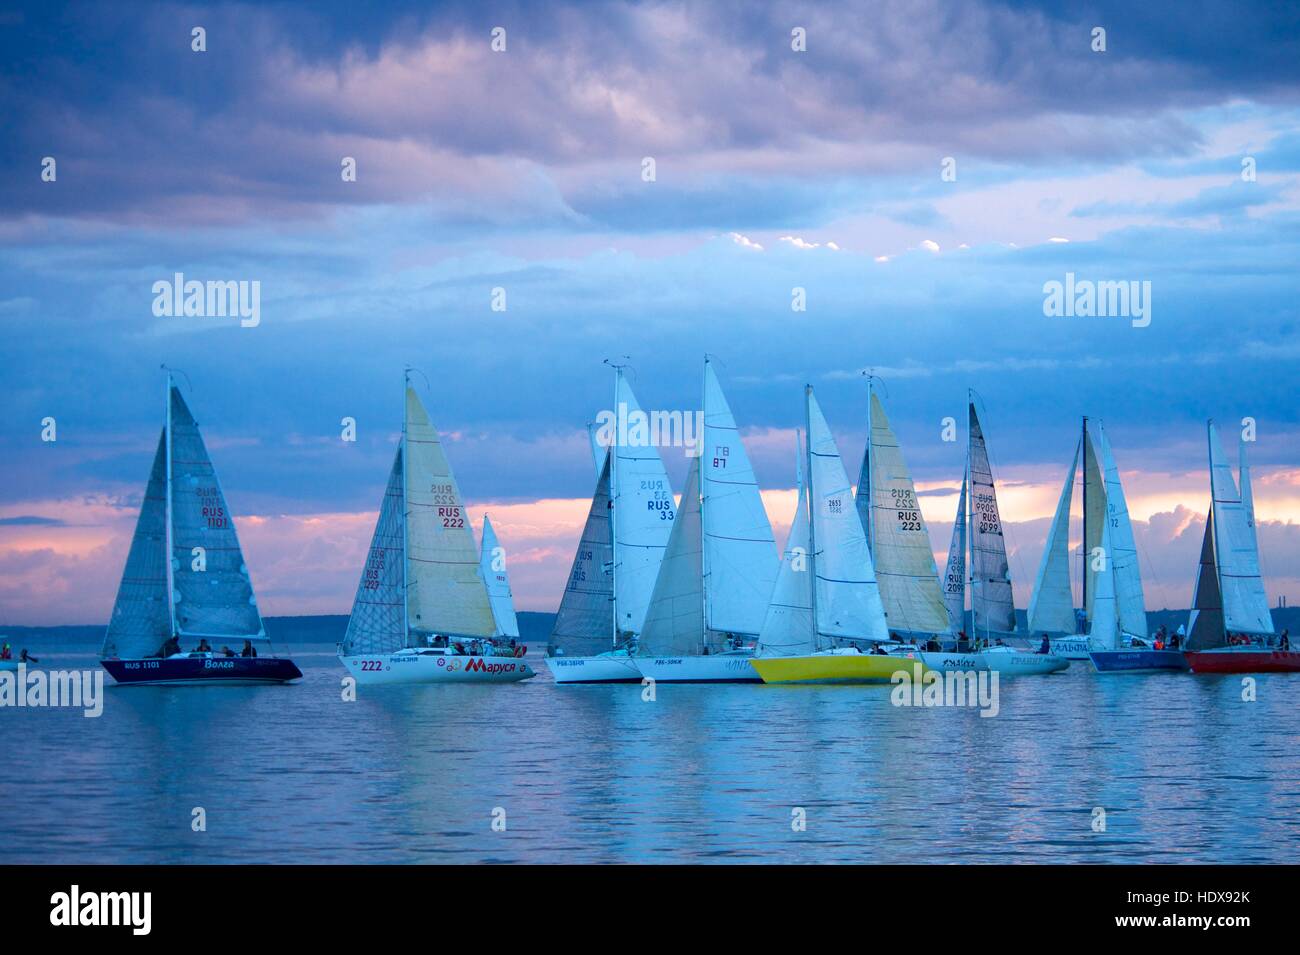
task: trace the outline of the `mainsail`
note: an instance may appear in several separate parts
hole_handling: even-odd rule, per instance
[[[103,657],[134,659],[156,654],[172,630],[167,582],[166,525],[166,430],[160,437],[117,596],[101,653]]]
[[[548,654],[561,653],[578,656],[589,656],[609,651],[614,641],[611,605],[613,600],[613,553],[610,524],[610,457],[607,453],[604,460],[548,644]]]
[[[239,640],[266,636],[231,514],[197,425],[178,389],[170,386],[170,495],[171,499],[173,608],[178,636]]]
[[[1096,586],[1096,572],[1092,570],[1094,559],[1101,545],[1102,530],[1107,521],[1107,510],[1104,480],[1091,428],[1085,417],[1083,439],[1083,560],[1082,581],[1084,612],[1087,620],[1091,620],[1093,615],[1093,602]]]
[[[969,406],[969,468],[971,521],[972,601],[975,631],[1010,633],[1015,631],[1015,613],[1007,552],[985,440],[973,401]]]
[[[1102,545],[1112,574],[1120,625],[1123,631],[1145,639],[1148,633],[1144,599],[1135,541],[1119,473],[1104,429],[1098,422],[1097,431],[1101,462],[1104,468],[1106,518],[1104,536],[1108,534],[1109,546],[1103,541]]]
[[[1103,524],[1100,541],[1101,553],[1095,558],[1090,558],[1090,563],[1096,563],[1095,575],[1096,589],[1094,600],[1094,612],[1089,633],[1092,645],[1101,649],[1114,650],[1121,648],[1121,626],[1116,587],[1116,563],[1110,525]]]
[[[787,538],[781,563],[759,637],[757,656],[788,656],[812,654],[818,648],[813,618],[807,491],[801,475],[799,483],[797,506]]]
[[[355,597],[342,646],[342,654],[390,653],[405,647],[407,643],[406,609],[403,576],[403,526],[404,514],[402,449],[399,445],[389,476],[363,572]]]
[[[1073,489],[1080,451],[1077,447],[1061,493],[1049,532],[1028,610],[1027,625],[1031,634],[1046,632],[1072,634],[1077,631],[1070,575],[1069,523]]]
[[[955,633],[963,630],[965,625],[967,505],[967,479],[963,476],[949,553],[945,570],[944,597],[949,619],[949,630]]]
[[[1215,426],[1211,422],[1208,426],[1216,562],[1226,630],[1233,633],[1272,634],[1274,630],[1259,566],[1254,533],[1248,523],[1247,512],[1222,449]]]
[[[496,628],[485,584],[479,569],[479,556],[460,491],[440,442],[440,438],[415,390],[406,386],[405,452],[406,540],[409,629],[414,632],[483,637],[493,636]]]
[[[1222,595],[1220,590],[1218,572],[1215,561],[1215,541],[1213,505],[1211,505],[1206,521],[1186,641],[1184,649],[1194,651],[1207,650],[1222,646],[1226,643]]]
[[[915,487],[900,447],[877,394],[869,393],[870,425],[856,496],[856,508],[867,536],[888,626],[891,630],[938,633],[949,629],[949,620],[928,531],[916,497]]]
[[[615,419],[610,449],[614,460],[611,472],[611,491],[613,503],[614,576],[616,623],[620,642],[638,635],[643,628],[648,605],[675,515],[675,507],[670,484],[651,432],[650,419],[641,409],[620,368],[616,368]]]
[[[496,629],[495,635],[507,638],[516,638],[520,635],[505,558],[504,550],[500,545],[489,517],[484,515],[480,561],[480,572],[486,584]]]
[[[638,651],[644,655],[673,656],[700,654],[706,650],[706,640],[702,562],[703,552],[700,495],[700,457],[692,457],[682,497],[659,570],[638,644]]]
[[[732,412],[710,363],[706,358],[704,370],[704,442],[700,458],[702,503],[703,569],[705,580],[707,627],[711,633],[757,634],[762,626],[777,571],[777,558],[773,533],[759,491],[758,484]]]
[[[808,498],[811,517],[812,564],[815,581],[814,610],[819,643],[833,644],[837,638],[876,641],[886,641],[889,636],[873,563],[840,454],[810,385],[806,390],[808,445]]]
[[[1257,532],[1249,465],[1247,458],[1246,442],[1243,438],[1239,444],[1239,473],[1240,493],[1252,545],[1257,555],[1258,551]]]

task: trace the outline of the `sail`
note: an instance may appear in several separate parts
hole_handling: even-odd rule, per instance
[[[609,487],[610,457],[606,455],[548,643],[548,654],[555,655],[560,653],[578,656],[589,656],[609,651],[614,641],[612,616],[613,584],[613,557],[609,518],[611,506]]]
[[[1083,573],[1084,607],[1086,619],[1091,620],[1093,611],[1092,603],[1096,585],[1095,578],[1096,572],[1091,569],[1101,543],[1102,530],[1106,522],[1107,511],[1104,481],[1092,431],[1085,418],[1085,431],[1082,439],[1083,449]]]
[[[700,457],[692,457],[682,497],[659,570],[638,644],[638,653],[647,656],[676,656],[702,654],[706,648],[702,563],[703,551],[700,496]]]
[[[949,619],[949,630],[954,633],[963,630],[965,625],[966,572],[967,490],[967,480],[963,477],[945,574],[944,587],[944,597]]]
[[[868,538],[887,623],[891,630],[939,633],[948,630],[949,619],[926,524],[920,509],[912,479],[899,444],[877,395],[870,393],[870,432],[857,490],[856,507]]]
[[[608,452],[606,447],[602,446],[597,436],[597,430],[594,423],[589,423],[587,428],[589,440],[596,477],[598,479]]]
[[[390,473],[363,571],[357,589],[342,646],[342,654],[391,653],[406,646],[407,631],[403,573],[403,454],[399,445]]]
[[[1211,505],[1206,521],[1187,634],[1184,649],[1194,651],[1213,649],[1226,644],[1222,597],[1220,589],[1218,572],[1215,562],[1215,542],[1213,505]]]
[[[1104,469],[1105,497],[1107,515],[1105,527],[1109,534],[1110,546],[1106,551],[1109,563],[1113,566],[1114,587],[1121,629],[1125,632],[1145,639],[1148,633],[1144,598],[1135,541],[1119,473],[1104,429],[1098,422],[1097,429],[1101,461]]]
[[[1089,634],[1091,647],[1106,650],[1121,649],[1121,622],[1117,597],[1115,553],[1110,524],[1103,524],[1100,542],[1101,554],[1095,560],[1090,557],[1090,562],[1097,564],[1094,574],[1096,589],[1094,600],[1094,613]]]
[[[809,530],[806,488],[801,480],[795,514],[788,534],[780,567],[759,637],[756,656],[789,656],[810,654],[819,649],[813,622],[812,597],[812,579],[809,556]]]
[[[1254,535],[1247,522],[1247,513],[1221,446],[1216,428],[1210,422],[1208,432],[1214,521],[1215,551],[1226,631],[1267,635],[1274,632],[1266,595],[1260,571]]]
[[[1049,532],[1028,610],[1027,625],[1031,634],[1046,632],[1072,634],[1077,631],[1070,575],[1069,526],[1073,488],[1081,449],[1077,447],[1061,493]]]
[[[1253,495],[1245,440],[1240,440],[1239,445],[1239,472],[1240,494],[1245,514],[1251,542],[1256,554],[1258,554],[1258,544]]]
[[[779,565],[773,533],[759,491],[759,487],[733,415],[709,361],[704,362],[704,442],[700,459],[703,503],[703,562],[707,600],[707,628],[714,633],[757,634],[763,623]]]
[[[495,635],[508,638],[519,638],[519,629],[505,559],[504,549],[500,545],[490,520],[486,514],[484,518],[480,559],[480,572],[486,584],[496,629]]]
[[[411,632],[486,637],[494,634],[496,627],[483,578],[479,569],[479,556],[465,506],[437,432],[415,390],[406,387],[405,445],[407,538],[408,625]]]
[[[100,656],[134,659],[156,654],[171,634],[170,604],[168,597],[166,559],[166,432],[160,437],[117,596]]]
[[[620,369],[616,378],[616,425],[611,446],[615,459],[611,475],[613,504],[615,606],[620,640],[641,633],[651,595],[675,516],[675,507],[671,487],[658,451],[654,444],[648,416],[643,412]]]
[[[975,407],[972,402],[969,406],[969,474],[971,502],[972,601],[975,631],[1002,632],[1007,633],[1015,631],[1015,615],[1008,559],[987,449]]]
[[[200,637],[242,639],[266,636],[233,521],[197,424],[178,389],[170,388],[172,553],[173,609],[178,634]]]
[[[838,637],[884,642],[889,636],[872,559],[838,448],[810,386],[806,392],[807,401],[809,470],[808,478],[815,584],[816,591],[814,602],[817,632],[828,646]]]

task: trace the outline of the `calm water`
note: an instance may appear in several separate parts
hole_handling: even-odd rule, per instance
[[[639,686],[556,687],[547,673],[519,685],[364,689],[355,703],[343,703],[332,644],[290,646],[306,678],[298,686],[238,688],[120,688],[107,683],[103,717],[84,719],[79,710],[0,709],[0,862],[899,862],[1296,862],[1300,843],[1300,677],[1260,676],[1257,703],[1242,703],[1240,679],[1170,675],[1098,677],[1085,662],[1058,676],[1002,682],[1000,716],[982,719],[976,710],[894,708],[887,687],[659,686],[657,702],[643,702]],[[45,665],[94,667],[96,646],[64,644],[62,651],[38,653]],[[806,808],[807,830],[791,831],[791,807]],[[207,832],[190,831],[191,809],[207,811]],[[1107,810],[1107,832],[1090,829],[1095,805]],[[495,807],[506,810],[506,832],[491,830]]]

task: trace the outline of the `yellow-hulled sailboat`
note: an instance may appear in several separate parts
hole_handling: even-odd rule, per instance
[[[870,552],[839,451],[810,385],[806,387],[807,446],[797,508],[766,619],[759,637],[759,650],[751,663],[765,683],[889,683],[900,669],[913,676],[915,666],[925,669],[922,661],[875,653],[869,649],[890,640]]]

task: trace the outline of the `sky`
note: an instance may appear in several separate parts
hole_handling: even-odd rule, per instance
[[[635,392],[647,410],[697,407],[703,355],[712,355],[754,462],[780,542],[794,506],[794,429],[802,424],[802,385],[813,384],[855,478],[866,433],[866,368],[873,372],[917,483],[937,556],[946,553],[963,465],[967,391],[974,388],[999,485],[1017,604],[1026,607],[1053,509],[1085,414],[1104,420],[1133,513],[1149,610],[1188,606],[1208,501],[1205,420],[1219,422],[1231,455],[1246,417],[1263,568],[1270,599],[1300,597],[1300,410],[1295,399],[1300,340],[1300,8],[1221,3],[867,3],[863,4],[683,3],[340,3],[213,4],[16,3],[0,10],[0,626],[105,622],[110,613],[163,417],[162,363],[177,369],[226,491],[265,615],[348,612],[400,429],[403,367],[411,365],[477,525],[489,511],[509,563],[517,608],[555,609],[595,482],[585,425],[612,402],[610,359],[629,361]],[[155,282],[185,279],[259,282],[259,318],[155,315]],[[1046,315],[1045,286],[1068,278],[1149,288],[1146,315]],[[671,447],[664,460],[679,492],[687,459]],[[941,438],[945,417],[961,424],[956,442]],[[341,440],[343,418],[356,419],[357,441]]]

